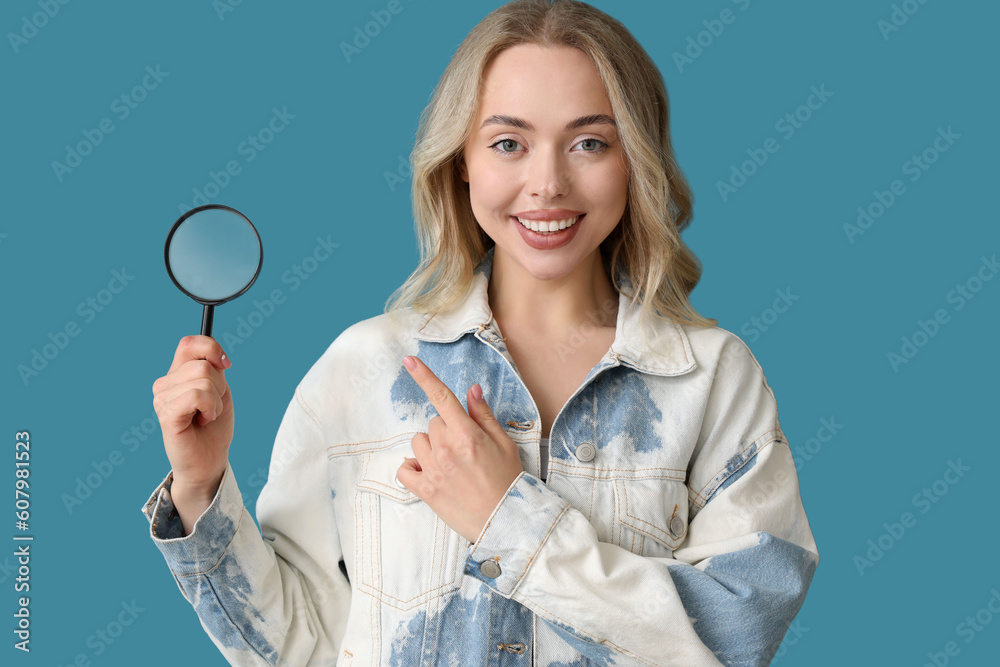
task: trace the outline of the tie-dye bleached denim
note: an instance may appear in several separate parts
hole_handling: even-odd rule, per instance
[[[768,665],[803,601],[819,557],[801,501],[793,458],[779,424],[774,396],[756,359],[738,337],[722,329],[667,325],[657,332],[669,346],[669,356],[655,356],[643,346],[638,330],[638,309],[621,297],[613,345],[562,409],[552,425],[547,482],[539,479],[539,413],[497,331],[486,297],[493,251],[478,267],[475,284],[461,307],[429,319],[408,311],[380,315],[346,328],[297,386],[276,435],[268,479],[256,505],[260,532],[245,509],[232,467],[227,468],[218,496],[185,538],[171,506],[169,474],[143,506],[154,542],[210,637],[233,665],[419,666]],[[494,413],[520,447],[523,468],[473,546],[447,527],[427,505],[395,482],[395,471],[436,412],[401,363],[403,355],[416,354],[464,401],[468,387],[478,381]],[[596,456],[576,455],[582,443],[594,445]]]

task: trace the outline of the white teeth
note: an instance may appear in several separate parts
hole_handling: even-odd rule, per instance
[[[519,218],[516,219],[524,226],[536,232],[542,233],[559,231],[572,225],[578,220],[580,216],[576,216],[562,220],[546,221],[527,220]]]

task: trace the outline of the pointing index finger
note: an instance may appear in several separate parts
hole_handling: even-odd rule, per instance
[[[458,420],[468,416],[459,400],[443,381],[439,379],[420,359],[414,356],[404,357],[404,364],[412,377],[447,423],[453,420]],[[407,358],[413,360],[414,367],[410,369],[406,362]]]

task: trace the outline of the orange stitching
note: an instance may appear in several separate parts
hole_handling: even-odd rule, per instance
[[[241,511],[237,525],[232,537],[223,550],[223,551],[219,558],[211,568],[202,572],[198,572],[187,574],[179,575],[177,576],[187,577],[205,574],[206,575],[216,568],[217,568],[228,551],[229,545],[235,540],[242,523],[243,516],[248,513],[245,507],[241,505]],[[220,504],[222,501],[220,496],[220,498]]]
[[[527,560],[520,576],[514,584],[511,590],[511,595],[512,595],[529,569],[530,565],[544,544],[549,535],[558,523],[561,518],[571,507],[570,505],[565,505],[550,526],[548,530],[541,540],[534,553]]]
[[[626,516],[646,525],[664,535],[661,536],[644,530],[640,527],[623,521],[621,523],[628,526],[633,530],[648,536],[673,550],[675,546],[674,542],[680,544],[687,531],[687,525],[681,536],[675,538],[666,530],[655,524],[651,523],[631,514],[629,506],[629,499],[627,491],[623,490],[620,492],[625,496]],[[678,506],[675,503],[675,514]],[[616,496],[618,491],[616,483]]]
[[[593,641],[586,639],[582,639],[588,643],[613,647],[620,653],[630,656],[641,663],[653,667],[658,667],[657,663],[652,663],[632,652],[618,645],[607,639],[597,641]],[[574,625],[545,608],[533,600],[529,600],[526,596],[520,596],[520,599],[515,600],[532,609],[536,608],[552,617],[568,627],[576,629]]]
[[[554,466],[550,458],[549,472],[557,472],[569,478],[575,477],[606,481],[613,481],[621,479],[632,480],[646,480],[661,479],[674,481],[685,482],[685,478],[677,474],[665,475],[635,475],[631,476],[611,475],[599,475],[579,473],[569,468],[577,468],[583,470],[588,470],[586,467],[578,466],[571,466],[557,461]],[[613,471],[617,472],[619,469],[594,469],[590,469],[598,472]],[[661,468],[650,468],[647,470],[672,470]]]
[[[381,530],[382,526],[381,511],[373,509],[369,515],[371,520],[358,524],[357,511],[355,515],[356,525],[363,525],[371,531],[372,541],[378,544],[369,550],[369,568],[378,566],[377,576],[370,568],[368,581],[359,581],[359,589],[386,605],[404,611],[412,608],[421,602],[413,602],[440,590],[436,595],[428,597],[427,602],[446,593],[448,588],[458,589],[456,568],[452,566],[451,579],[427,591],[421,592],[408,599],[399,598],[388,593],[383,588],[381,561]],[[457,552],[447,552],[448,531],[441,531],[441,526],[446,526],[440,518],[435,517],[435,533],[433,558],[437,558],[440,546],[441,552],[439,582],[444,580],[445,564],[457,560]],[[367,496],[366,500],[372,508],[380,507],[379,497]],[[407,607],[393,604],[386,599],[393,600]],[[367,472],[367,465],[365,464],[362,471]],[[444,538],[439,541],[438,534]],[[360,494],[355,498],[362,499]],[[359,546],[356,542],[356,553]]]
[[[397,440],[401,442],[405,439],[410,439],[420,431],[410,431],[396,434],[383,439],[346,443],[327,447],[327,451],[338,449],[358,447],[360,445],[389,442],[391,444],[381,447],[374,448],[345,453],[338,453],[328,454],[329,457],[339,456],[353,454],[363,454],[388,448],[392,444],[395,444]]]
[[[755,455],[779,438],[780,430],[774,429],[759,436],[755,439],[746,447],[736,455],[742,456],[749,450],[760,443],[754,454]],[[705,500],[711,495],[711,493],[705,494],[705,490],[711,485],[716,482],[712,490],[713,491],[734,473],[741,469],[753,456],[748,456],[739,467],[734,470],[730,474],[717,480],[725,471],[728,465],[722,468],[700,491],[695,493]],[[761,442],[764,438],[768,438],[769,435],[770,438]]]
[[[588,509],[588,522],[592,520],[593,515],[595,495],[597,487],[597,484],[590,484],[590,488],[591,492],[590,497],[590,505]],[[551,465],[550,468],[551,471]]]
[[[762,434],[753,440],[749,445],[738,452],[737,455],[742,456],[759,443],[758,450],[762,449],[765,445],[769,444],[779,437],[780,431],[777,429],[773,429]],[[711,485],[715,478],[720,476],[726,471],[726,465],[716,473],[716,474],[701,490],[700,495]],[[730,474],[718,481],[720,484],[727,479]],[[712,494],[708,494],[702,497],[705,497]],[[747,457],[748,460],[753,457]]]

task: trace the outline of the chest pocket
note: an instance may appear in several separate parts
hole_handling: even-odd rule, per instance
[[[615,503],[615,523],[612,535],[614,543],[639,555],[657,557],[671,557],[674,550],[679,547],[687,535],[689,502],[687,488],[683,480],[657,479],[626,480],[618,479],[614,481]]]
[[[413,456],[408,436],[403,442],[382,450],[363,453],[355,503],[355,572],[360,590],[397,609],[408,610],[458,588],[461,580],[460,554],[468,547],[468,542],[445,524],[428,505],[396,481],[396,473],[404,458]]]

